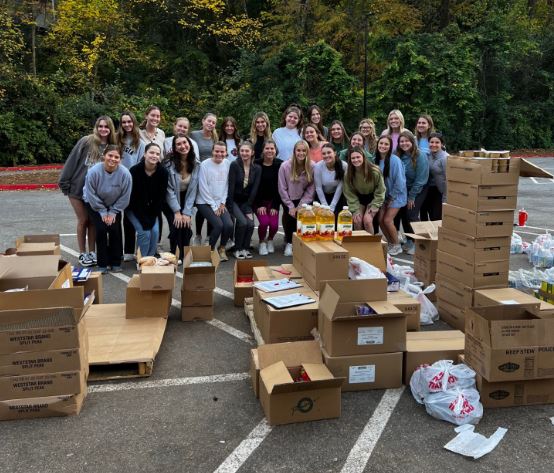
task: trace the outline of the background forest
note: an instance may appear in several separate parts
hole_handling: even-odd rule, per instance
[[[306,106],[316,102],[323,110],[325,123],[339,117],[351,131],[363,115],[365,29],[367,25],[368,78],[367,115],[376,121],[378,131],[384,128],[387,112],[394,107],[403,110],[408,128],[412,128],[419,113],[431,113],[439,130],[446,134],[448,150],[481,146],[506,149],[554,147],[554,0],[117,0],[0,0],[0,165],[62,162],[79,136],[89,133],[97,115],[108,114],[117,119],[121,110],[130,109],[141,119],[147,106],[154,103],[163,110],[162,128],[170,132],[173,118],[187,115],[196,129],[205,111],[237,117],[242,135],[247,133],[253,113],[262,109],[269,114],[273,130],[279,126],[282,111],[290,102]]]

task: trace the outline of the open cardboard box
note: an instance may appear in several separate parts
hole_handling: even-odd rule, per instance
[[[242,306],[244,303],[244,299],[248,297],[253,297],[254,268],[259,267],[267,267],[267,260],[260,260],[251,259],[247,260],[236,260],[235,262],[233,274],[234,288],[234,306]],[[249,279],[249,281],[239,282],[241,278]],[[284,278],[288,276],[283,276]]]
[[[381,235],[373,235],[363,230],[356,230],[358,231],[353,231],[351,236],[345,236],[342,241],[335,240],[337,243],[349,252],[349,257],[356,257],[365,261],[380,269],[384,274],[386,271],[386,251],[383,246]],[[332,279],[340,279],[338,276]]]
[[[428,261],[436,260],[436,256],[438,241],[438,230],[443,222],[439,220],[435,221],[411,222],[413,233],[408,233],[405,235],[414,239],[416,247],[415,253],[415,257]]]
[[[91,273],[86,281],[76,282],[73,283],[75,287],[83,287],[85,295],[94,292],[95,296],[94,304],[104,304],[103,295],[104,293],[103,288],[103,274],[97,271]]]
[[[38,290],[64,288],[68,288],[73,287],[71,266],[56,255],[45,255],[41,256],[0,256],[0,300],[8,289],[26,288],[30,290]]]
[[[540,307],[540,301],[532,296],[514,288],[503,287],[505,288],[476,290],[474,293],[474,304],[476,307],[496,305],[516,305],[523,306],[529,309],[529,311],[536,315],[539,315]]]
[[[60,246],[60,236],[57,234],[38,234],[36,235],[25,235],[16,239],[15,253],[19,256],[61,255]]]
[[[286,358],[282,354],[282,346],[275,349],[273,344],[258,346],[258,358],[260,370],[260,401],[269,425],[278,425],[340,417],[341,408],[341,388],[344,378],[335,378],[323,363],[320,348],[317,341],[310,342],[293,342],[288,345]],[[310,381],[294,382],[301,366],[309,377]]]
[[[216,285],[216,271],[220,263],[219,255],[215,251],[211,251],[210,246],[192,246],[184,248],[183,269],[183,284],[182,289],[191,291],[194,290],[206,290],[215,289]],[[204,266],[196,267],[191,265],[197,262],[209,263],[211,266]]]
[[[301,273],[295,268],[293,264],[283,264],[279,266],[261,266],[253,268],[253,277],[254,281],[263,281],[286,278],[291,279],[301,279],[302,277]]]

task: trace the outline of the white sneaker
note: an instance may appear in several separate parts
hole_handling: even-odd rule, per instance
[[[234,247],[235,245],[235,243],[233,239],[229,239],[226,245],[225,246],[226,250],[228,250]]]
[[[407,241],[402,247],[402,248],[406,254],[410,255],[414,255],[415,253],[415,245],[413,241],[411,240]]]
[[[268,246],[266,242],[261,242],[259,246],[259,255],[264,256],[268,255]]]
[[[252,259],[253,257],[252,253],[248,250],[243,250],[243,255],[245,259]]]
[[[207,237],[202,241],[201,246],[210,246],[209,239],[209,237]]]
[[[275,250],[274,248],[274,244],[273,240],[268,240],[267,243],[267,250],[269,254],[273,254]]]
[[[243,250],[236,250],[234,253],[234,257],[241,260],[245,259],[245,254],[244,256]]]
[[[123,261],[126,262],[131,262],[135,260],[135,256],[132,254],[124,254],[123,257]]]
[[[402,253],[402,248],[400,244],[390,244],[389,246],[388,253],[390,256],[394,256],[398,255]]]
[[[398,238],[399,244],[403,245],[403,244],[407,243],[407,240],[404,234],[404,233],[399,231],[398,234]]]
[[[202,240],[201,236],[197,235],[195,235],[192,240],[192,246],[201,246],[202,244]]]
[[[293,255],[293,248],[291,243],[287,243],[284,250],[284,256],[289,256],[289,257]]]

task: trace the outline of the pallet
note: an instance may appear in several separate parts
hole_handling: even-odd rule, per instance
[[[116,380],[149,377],[153,371],[153,361],[146,362],[134,362],[115,364],[105,364],[89,365],[89,369],[90,371],[88,379],[90,381],[99,381]]]

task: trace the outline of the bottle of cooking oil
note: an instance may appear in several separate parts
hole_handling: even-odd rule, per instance
[[[331,241],[334,239],[335,229],[335,217],[334,213],[330,210],[330,206],[325,205],[321,207],[319,216],[318,235],[318,239],[324,241]]]
[[[317,238],[316,216],[312,209],[312,206],[307,206],[306,210],[302,213],[301,233],[301,237],[303,241],[313,241]]]
[[[301,207],[297,212],[296,219],[297,217],[297,226],[296,231],[299,236],[302,234],[302,217],[307,208],[308,204],[304,203]]]
[[[352,235],[353,225],[353,217],[351,212],[349,211],[348,206],[344,206],[342,211],[338,214],[337,221],[337,239],[342,241],[343,237]]]

